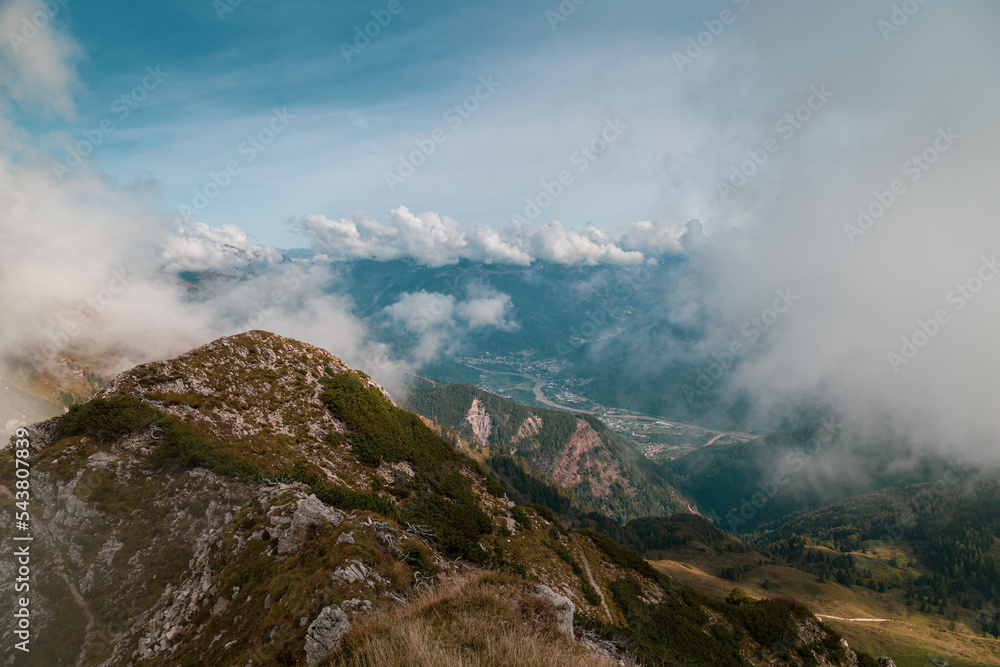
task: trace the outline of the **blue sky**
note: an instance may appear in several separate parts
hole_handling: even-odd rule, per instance
[[[115,121],[115,132],[99,145],[92,158],[106,174],[124,185],[153,182],[162,192],[155,205],[168,214],[194,199],[194,191],[239,154],[239,144],[265,126],[276,107],[295,118],[196,218],[210,224],[240,224],[262,241],[286,246],[304,243],[284,225],[289,217],[320,213],[335,218],[361,209],[378,218],[399,205],[445,213],[463,222],[501,227],[566,166],[576,148],[600,132],[607,118],[623,117],[631,132],[534,223],[558,219],[578,228],[590,222],[611,228],[671,213],[659,199],[650,165],[656,156],[645,155],[631,172],[621,166],[624,158],[641,150],[636,139],[663,131],[630,124],[655,116],[680,78],[670,55],[687,34],[718,11],[703,3],[634,2],[623,5],[588,0],[553,28],[546,11],[559,12],[559,4],[400,1],[389,23],[348,63],[341,50],[388,2],[302,2],[291,5],[247,0],[218,17],[221,3],[180,1],[142,4],[107,1],[67,4],[56,19],[79,45],[74,117],[52,117],[28,108],[20,120],[35,133],[59,131],[78,139],[107,117]],[[440,127],[448,136],[412,177],[391,191],[384,174]],[[148,66],[159,67],[167,76],[124,120],[111,110],[112,102],[140,84]],[[444,113],[474,93],[482,76],[500,84],[458,128],[443,121]]]

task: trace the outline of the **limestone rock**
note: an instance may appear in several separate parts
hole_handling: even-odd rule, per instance
[[[876,658],[876,662],[882,667],[896,667],[896,666],[893,660],[887,656],[881,656]]]
[[[315,667],[325,657],[335,649],[343,638],[351,629],[351,624],[345,612],[337,607],[325,607],[308,628],[305,643],[306,662],[309,667]]]
[[[292,517],[287,529],[279,536],[278,553],[283,554],[293,553],[299,550],[304,543],[308,529],[311,526],[328,524],[339,525],[344,519],[344,513],[326,505],[312,494],[298,501],[298,507]]]
[[[347,583],[354,583],[363,581],[367,579],[369,574],[369,570],[363,563],[353,560],[348,560],[334,571],[333,578],[338,579]]]
[[[572,640],[574,636],[573,619],[575,611],[575,605],[568,597],[558,594],[546,585],[539,584],[534,587],[534,592],[540,597],[552,603],[555,608],[558,625],[559,630],[565,634]]]
[[[213,606],[210,613],[213,617],[224,611],[229,601],[224,597],[220,596]]]

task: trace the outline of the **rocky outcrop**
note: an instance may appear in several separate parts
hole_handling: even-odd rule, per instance
[[[574,639],[574,615],[576,608],[574,603],[568,597],[558,594],[546,585],[538,584],[533,589],[535,594],[553,605],[555,609],[556,617],[559,631],[571,639]]]
[[[881,656],[876,658],[876,662],[882,667],[896,667],[894,661],[890,658],[886,656]]]
[[[519,442],[524,439],[532,437],[540,433],[543,422],[542,418],[536,415],[532,415],[523,422],[513,440],[515,442]]]
[[[322,503],[315,495],[310,495],[298,501],[296,510],[290,518],[279,515],[271,515],[271,523],[274,528],[271,532],[272,538],[278,537],[278,554],[284,555],[296,552],[301,548],[306,538],[309,527],[327,524],[338,525],[343,521],[344,517],[343,513]]]
[[[857,655],[850,647],[846,639],[841,638],[840,642],[846,657],[846,661],[843,665],[843,667],[856,667],[859,665]]]
[[[325,607],[308,628],[305,643],[306,662],[309,667],[315,667],[338,646],[343,637],[351,630],[351,623],[346,613],[338,607]]]
[[[369,577],[370,573],[369,569],[362,563],[358,561],[350,560],[337,568],[333,573],[333,578],[348,583],[352,583],[363,582]]]
[[[476,437],[483,447],[488,447],[489,439],[492,432],[492,420],[484,404],[477,397],[473,401],[469,411],[466,416],[466,420],[470,425]]]

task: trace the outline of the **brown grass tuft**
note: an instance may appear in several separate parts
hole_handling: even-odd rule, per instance
[[[583,667],[607,667],[611,663],[571,641],[557,631],[553,607],[549,604],[528,594],[529,582],[480,575],[444,584],[423,595],[407,606],[388,609],[358,620],[339,651],[324,664],[348,667],[484,667],[488,666],[549,667],[576,665]]]

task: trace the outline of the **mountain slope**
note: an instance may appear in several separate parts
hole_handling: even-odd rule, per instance
[[[751,532],[757,527],[804,510],[814,509],[853,496],[904,484],[937,480],[953,465],[936,454],[911,450],[903,443],[893,440],[873,441],[871,437],[854,433],[829,421],[823,421],[805,428],[776,432],[750,442],[707,446],[665,463],[677,488],[695,501],[700,512],[734,533]]]
[[[398,409],[376,384],[324,351],[260,331],[219,340],[176,359],[140,366],[115,378],[93,399],[63,416],[21,431],[9,451],[30,466],[30,501],[24,510],[15,503],[18,478],[14,456],[5,456],[0,467],[0,527],[9,534],[31,534],[30,655],[16,654],[17,665],[290,665],[377,664],[387,645],[401,664],[429,664],[424,655],[443,656],[444,663],[553,665],[546,655],[557,655],[570,664],[632,664],[628,651],[650,664],[768,665],[781,652],[792,652],[791,664],[859,664],[837,636],[805,610],[785,602],[734,599],[731,604],[699,594],[659,574],[637,555],[599,533],[569,533],[547,513],[514,506],[476,461],[450,447],[414,415]],[[14,599],[14,560],[9,551],[0,558],[0,595]],[[13,616],[0,618],[4,660],[15,656]],[[28,530],[14,521],[18,512],[28,512]],[[461,640],[479,627],[475,640]]]
[[[516,457],[548,476],[592,508],[620,521],[644,516],[669,514],[688,509],[686,501],[671,485],[668,476],[633,447],[593,417],[524,406],[469,385],[459,384],[437,387],[412,389],[408,397],[409,405],[414,411],[432,418],[452,429],[487,456],[496,455]]]

